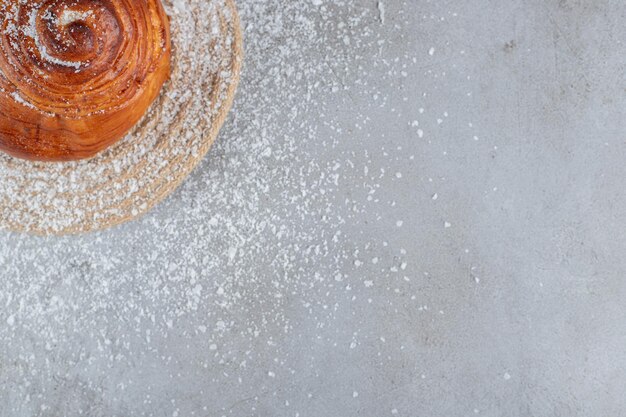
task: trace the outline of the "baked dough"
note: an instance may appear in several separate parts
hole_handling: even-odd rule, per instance
[[[157,96],[170,74],[170,34],[169,21],[160,0],[0,0],[0,149],[16,157],[46,161],[64,161],[89,158],[118,141],[140,120]]]

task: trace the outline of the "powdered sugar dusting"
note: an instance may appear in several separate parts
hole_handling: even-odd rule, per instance
[[[72,23],[84,20],[88,18],[93,15],[93,11],[85,11],[83,12],[69,9],[65,9],[59,19],[59,25],[66,26]]]
[[[397,88],[401,71],[410,71],[411,59],[385,55],[387,40],[377,35],[383,19],[390,28],[394,4],[387,1],[382,12],[376,2],[251,0],[238,2],[245,32],[246,60],[235,108],[208,157],[178,191],[151,214],[113,230],[78,237],[33,238],[15,234],[0,236],[0,260],[5,278],[0,294],[1,347],[6,352],[22,351],[0,374],[0,384],[19,379],[10,394],[21,401],[0,403],[0,412],[101,415],[293,415],[329,415],[324,406],[328,398],[339,398],[350,409],[358,409],[357,402],[379,397],[382,374],[363,381],[346,374],[346,385],[303,391],[306,381],[324,381],[337,373],[337,362],[320,353],[329,350],[378,371],[402,357],[401,343],[368,327],[369,317],[383,311],[401,316],[407,310],[423,316],[426,324],[438,319],[440,309],[416,291],[403,291],[427,272],[416,268],[416,256],[399,243],[369,239],[364,224],[389,225],[395,238],[414,223],[414,219],[384,216],[393,203],[380,184],[405,181],[412,173],[381,165],[410,155],[394,147],[372,150],[361,146],[373,128],[376,110],[390,111],[392,98],[371,85],[372,79],[381,77]],[[96,183],[105,191],[125,186],[123,196],[140,189],[170,160],[198,152],[190,138],[203,134],[193,127],[209,104],[194,93],[205,85],[195,84],[213,69],[196,47],[193,25],[211,26],[219,1],[175,0],[167,9],[180,29],[177,42],[180,77],[191,86],[168,90],[157,122],[153,117],[137,142],[130,137],[122,145],[133,150],[113,160],[113,174],[87,162],[73,164],[71,173],[63,176],[61,168],[37,172],[30,164],[0,158],[0,196],[23,205],[34,215],[53,210],[46,226],[59,230],[84,215],[80,198],[73,201],[58,196],[87,190],[87,183]],[[167,155],[152,153],[182,105],[196,109]],[[110,181],[146,159],[157,172],[110,185]],[[31,178],[40,199],[28,201],[17,185],[20,174]],[[120,195],[117,191],[110,196],[100,191],[88,197],[90,205]],[[47,395],[51,386],[64,395],[64,402],[52,402]],[[206,64],[194,80],[183,77],[198,64]],[[395,405],[376,415],[402,414],[402,407]],[[350,123],[338,121],[336,114],[354,112]],[[425,180],[424,198],[430,202],[434,191]],[[31,263],[37,274],[23,273],[23,263]],[[340,332],[337,322],[350,323],[352,331]],[[416,140],[421,140],[412,125],[406,125]],[[23,220],[7,210],[7,219]],[[281,413],[267,411],[271,402]],[[52,178],[58,187],[46,186]],[[355,178],[356,187],[346,185]]]
[[[47,48],[40,39],[36,24],[37,16],[39,12],[39,8],[34,8],[29,15],[28,25],[23,28],[17,28],[25,36],[33,38],[38,51],[41,58],[51,63],[72,68],[78,69],[84,64],[81,62],[67,61],[58,58],[50,54]]]

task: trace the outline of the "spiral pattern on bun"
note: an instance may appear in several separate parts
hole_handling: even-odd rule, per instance
[[[15,156],[29,159],[55,161],[71,160],[91,157],[120,139],[141,119],[169,76],[170,66],[170,39],[169,22],[160,0],[0,0],[0,149]]]

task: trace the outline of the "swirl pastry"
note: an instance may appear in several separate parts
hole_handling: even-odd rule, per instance
[[[158,95],[170,72],[170,36],[169,21],[160,0],[0,0],[0,149],[14,156],[33,160],[62,161],[89,158],[119,140],[138,122]]]

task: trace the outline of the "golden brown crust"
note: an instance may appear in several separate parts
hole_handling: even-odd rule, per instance
[[[170,35],[169,22],[160,0],[9,0],[0,0],[0,150],[22,158],[47,161],[62,161],[89,158],[119,140],[137,123],[157,96],[170,73]]]

